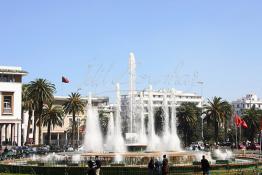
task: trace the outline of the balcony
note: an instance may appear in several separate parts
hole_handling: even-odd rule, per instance
[[[3,112],[2,114],[7,115],[11,115],[12,113],[12,108],[5,108],[4,107]]]

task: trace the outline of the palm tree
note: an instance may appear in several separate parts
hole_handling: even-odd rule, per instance
[[[74,142],[75,138],[76,128],[76,123],[75,119],[77,114],[84,113],[84,111],[86,104],[81,99],[81,95],[77,92],[75,93],[71,93],[69,96],[68,100],[64,103],[63,108],[66,114],[72,114],[72,119],[73,117],[72,124],[72,138],[71,142],[72,146],[75,146]]]
[[[46,126],[47,126],[47,129],[48,143],[46,144],[50,145],[51,141],[51,126],[52,124],[53,128],[56,126],[62,126],[63,122],[64,112],[61,106],[55,106],[51,103],[47,104],[49,105],[44,105],[42,116],[43,121],[43,125]]]
[[[187,146],[188,145],[193,132],[195,130],[197,122],[201,112],[200,113],[200,109],[193,103],[186,102],[179,105],[181,106],[177,108],[177,115],[179,126],[178,124],[178,129],[183,133],[183,137],[185,146]]]
[[[42,142],[42,119],[43,105],[46,104],[50,103],[53,99],[53,94],[55,91],[55,85],[51,83],[45,79],[35,79],[37,80],[33,81],[30,82],[27,90],[29,95],[29,98],[33,100],[35,107],[35,118],[34,122],[36,122],[38,119],[39,135],[39,144],[43,143]],[[35,126],[35,123],[34,124]],[[35,128],[34,129],[35,131]]]
[[[228,126],[230,122],[231,118],[233,115],[234,111],[233,107],[229,102],[225,101],[224,101],[223,105],[224,117],[225,121],[224,119],[224,140],[225,142],[228,137]]]
[[[222,123],[223,126],[225,126],[225,122],[228,111],[227,111],[229,107],[229,103],[225,101],[224,100],[223,102],[221,97],[215,97],[214,96],[213,101],[208,100],[208,104],[204,107],[204,114],[206,114],[205,120],[206,120],[209,126],[212,122],[214,126],[215,138],[216,145],[218,143],[218,139],[219,127]]]
[[[256,109],[254,105],[249,109],[246,109],[243,114],[243,118],[244,120],[247,124],[248,128],[244,130],[244,134],[247,138],[249,140],[252,142],[254,142],[254,139],[258,133],[260,125],[260,124],[262,117],[262,110],[258,109]]]
[[[25,111],[28,111],[28,120],[27,129],[26,142],[30,141],[29,140],[29,135],[31,120],[34,108],[34,104],[32,99],[29,98],[28,90],[27,90],[29,85],[27,84],[23,84],[22,89],[22,116],[23,116]]]

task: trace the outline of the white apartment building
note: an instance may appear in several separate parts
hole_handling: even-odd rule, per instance
[[[23,71],[21,67],[0,66],[0,103],[1,101],[0,110],[0,141],[1,145],[5,144],[12,145],[16,144],[20,146],[21,144],[21,119],[22,87],[22,77],[28,73],[25,71]]]
[[[55,144],[59,146],[65,145],[69,143],[69,132],[71,128],[72,124],[72,115],[66,115],[64,118],[62,127],[57,126],[54,128],[51,127],[51,144]],[[77,126],[78,134],[77,132],[76,138],[80,145],[84,137],[85,132],[84,129],[85,121],[87,116],[87,112],[86,110],[84,114],[80,114],[76,116]],[[98,108],[98,110],[106,110],[108,107],[109,99],[108,97],[94,96],[92,98],[92,106],[96,108]],[[66,101],[68,97],[66,96],[55,96],[54,99],[54,105],[60,105],[62,106]],[[42,127],[42,132],[43,144],[47,143],[48,138],[46,137],[47,135],[47,127]],[[33,140],[33,131],[34,129],[32,124],[34,123],[33,121],[34,117],[32,117],[32,119],[29,134],[29,140]],[[29,112],[25,113],[24,122],[24,128],[28,128],[27,127],[28,123],[28,113]],[[39,140],[38,133],[38,126],[36,129],[36,138],[35,143],[38,143],[38,138]],[[23,132],[24,140],[26,140],[26,138],[27,130],[25,129]],[[88,101],[88,97],[83,97],[82,100],[87,102]]]
[[[175,100],[176,106],[180,106],[181,103],[186,102],[190,102],[194,103],[199,107],[201,108],[203,104],[203,98],[200,96],[194,93],[186,93],[182,91],[179,91],[175,90],[173,95],[173,93],[172,90],[157,90],[159,91],[154,90],[153,89],[152,94],[153,107],[161,107],[163,104],[165,94],[167,97],[168,104],[171,105]],[[142,96],[144,105],[145,107],[148,103],[149,98],[149,94],[148,90],[143,90],[145,91],[136,91],[134,94],[134,103],[140,103],[141,98],[140,100],[141,94]],[[121,100],[122,112],[127,106],[128,108],[129,99],[129,95],[121,95]]]
[[[186,93],[182,91],[172,90],[152,90],[152,100],[153,108],[155,109],[163,106],[164,104],[164,100],[166,97],[168,107],[170,107],[174,104],[176,104],[176,107],[180,107],[181,103],[187,102],[191,102],[197,105],[197,107],[202,108],[203,104],[203,100],[202,96],[200,96],[194,93]],[[145,91],[135,91],[133,94],[133,107],[134,107],[133,111],[134,112],[130,112],[130,105],[129,106],[130,96],[128,95],[121,95],[121,115],[124,119],[126,122],[130,122],[129,115],[130,117],[130,113],[134,116],[138,116],[138,118],[132,120],[139,120],[140,116],[136,113],[141,111],[134,109],[136,108],[141,108],[141,96],[144,109],[143,113],[146,117],[148,114],[149,95],[149,91],[147,90],[143,90]]]
[[[252,93],[249,94],[248,94],[244,97],[242,97],[242,98],[232,102],[232,104],[234,108],[236,113],[240,115],[242,114],[242,113],[245,109],[249,109],[253,106],[254,106],[259,109],[262,109],[262,100],[258,98],[256,94]]]

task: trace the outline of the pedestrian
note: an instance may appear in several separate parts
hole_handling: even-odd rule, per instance
[[[94,164],[96,163],[91,160],[89,160],[88,163],[88,167],[89,167],[88,171],[88,175],[96,175],[96,166]]]
[[[96,175],[100,175],[101,162],[98,157],[99,156],[95,156],[96,172]]]
[[[159,159],[158,157],[155,161],[155,168],[154,172],[155,170],[155,175],[162,175],[161,168],[161,161],[160,163]]]
[[[169,171],[168,159],[167,159],[166,155],[163,155],[162,169],[162,175],[168,175]]]
[[[203,175],[209,175],[209,171],[210,167],[209,163],[207,159],[206,160],[204,155],[203,154],[201,162],[201,166],[203,173]]]
[[[148,175],[153,175],[155,166],[154,164],[154,160],[155,159],[151,158],[148,164]]]

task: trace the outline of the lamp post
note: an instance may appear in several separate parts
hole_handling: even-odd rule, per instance
[[[203,86],[204,82],[202,81],[197,81],[196,83],[200,85],[201,91],[201,100],[202,98],[201,105],[202,109],[201,110],[201,114],[203,111],[203,100],[204,102],[203,95]],[[204,114],[202,114],[201,117],[202,130],[201,134],[203,142],[204,141],[203,128],[203,121],[206,115]]]
[[[261,153],[261,145],[262,139],[261,138],[262,134],[262,130],[260,130],[260,144],[259,157],[260,159]]]
[[[204,141],[203,128],[203,121],[206,115],[204,114],[201,115],[201,119],[202,123],[201,121],[202,126],[201,131],[202,140]]]
[[[78,116],[77,121],[77,146],[79,146],[79,130],[80,118]]]

